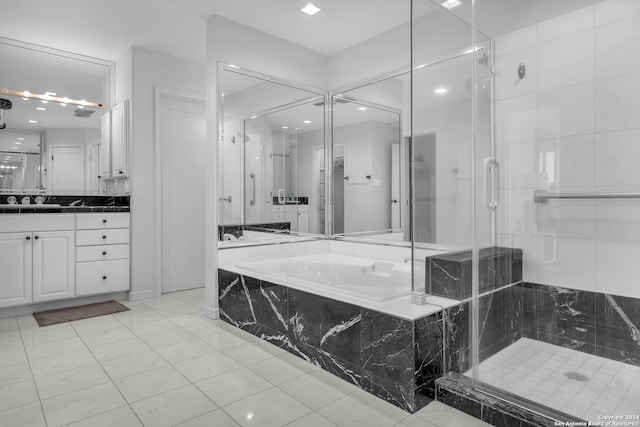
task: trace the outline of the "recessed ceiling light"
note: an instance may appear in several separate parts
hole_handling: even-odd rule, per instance
[[[362,107],[358,107],[358,110],[363,111],[369,110],[368,109],[368,108],[363,106]]]
[[[458,0],[448,0],[444,1],[444,2],[440,4],[447,9],[451,9],[461,5],[461,2]]]
[[[83,109],[85,107],[81,105],[77,107],[80,109]]]
[[[64,97],[63,99],[62,97],[62,101],[65,103],[69,102],[69,98],[68,97]]]
[[[68,105],[65,103],[60,103],[60,106],[65,107]]]
[[[28,97],[29,95],[30,97],[30,92],[28,91],[23,91],[24,95]]]
[[[308,4],[299,10],[310,16],[312,16],[317,13],[321,11],[322,10],[311,3],[308,3]]]
[[[282,126],[282,129],[289,129],[289,127],[287,126]]]
[[[45,111],[46,111],[46,108],[42,107],[36,107],[36,110]]]
[[[229,67],[232,68],[236,69],[240,69],[241,67],[238,66],[233,64],[229,64]]]
[[[441,95],[442,94],[446,94],[448,91],[448,89],[444,87],[439,87],[434,90],[434,93],[437,94]]]
[[[27,122],[34,124],[39,123],[35,120],[30,120]]]
[[[313,123],[309,120],[304,120],[303,123],[308,124]]]
[[[15,144],[17,145],[21,145],[22,143],[23,142],[16,141]]]
[[[50,92],[45,92],[45,96],[56,96],[57,94],[58,93]]]
[[[12,149],[17,150],[18,148],[19,147],[14,147],[16,146],[12,147]]]
[[[27,101],[30,99],[26,97],[21,98],[26,101]]]
[[[41,100],[41,102],[45,104],[49,102],[46,100]]]
[[[26,140],[25,139],[24,137],[18,137],[17,140],[22,141]]]

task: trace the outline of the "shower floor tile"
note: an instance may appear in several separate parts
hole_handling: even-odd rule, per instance
[[[588,421],[603,421],[597,416],[618,415],[640,415],[640,408],[637,403],[640,399],[640,368],[627,364],[534,340],[523,338],[483,362],[479,366],[479,380],[483,382],[511,393]],[[640,420],[635,424],[640,426]]]

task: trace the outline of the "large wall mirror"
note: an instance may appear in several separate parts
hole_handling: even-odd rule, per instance
[[[325,234],[325,173],[324,160],[325,138],[325,94],[319,90],[303,88],[297,85],[230,66],[221,65],[219,86],[221,138],[219,145],[219,214],[220,236],[223,246],[262,242],[282,239],[299,238]]]
[[[409,129],[407,129],[403,112],[408,110],[410,75],[406,72],[359,85],[355,88],[333,92],[331,98],[333,109],[333,235],[342,237],[391,242],[410,242],[409,213]]]
[[[114,63],[8,39],[0,38],[0,96],[2,100],[2,120],[0,134],[0,193],[23,192],[38,192],[50,194],[99,195],[105,193],[104,184],[98,177],[99,157],[99,146],[101,139],[101,117],[106,113],[113,98]]]

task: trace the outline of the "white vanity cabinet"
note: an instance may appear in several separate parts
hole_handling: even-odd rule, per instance
[[[39,215],[3,214],[0,223],[0,270],[3,276],[0,286],[0,307],[12,306],[74,297],[75,267],[74,215]]]
[[[129,290],[130,286],[130,258],[129,235],[130,217],[129,213],[89,213],[76,215],[76,296],[82,296]]]
[[[294,204],[287,205],[273,205],[273,218],[275,222],[290,222],[291,231],[304,232],[308,232],[309,228],[309,209],[308,205]]]

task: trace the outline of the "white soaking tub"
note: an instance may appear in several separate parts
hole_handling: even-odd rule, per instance
[[[262,278],[273,279],[273,283],[282,283],[283,279],[289,283],[294,283],[298,286],[316,288],[320,286],[331,293],[344,293],[370,301],[383,302],[411,294],[411,265],[407,263],[399,263],[330,253],[237,264],[237,267],[250,272],[258,273]]]

